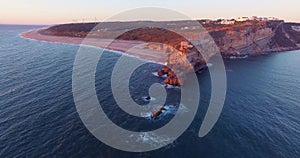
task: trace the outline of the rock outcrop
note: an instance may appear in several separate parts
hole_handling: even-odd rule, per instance
[[[161,107],[157,110],[152,113],[151,118],[154,119],[155,119],[161,115],[163,110],[165,110],[165,108],[163,106]]]
[[[159,77],[162,77],[163,75],[167,75],[167,77],[164,81],[165,86],[166,85],[181,86],[182,84],[182,80],[178,78],[175,74],[173,70],[171,70],[168,66],[164,66],[163,69],[160,70],[159,69],[157,73]]]

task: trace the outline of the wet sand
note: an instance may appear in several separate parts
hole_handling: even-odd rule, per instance
[[[34,29],[36,30],[32,30],[22,33],[21,36],[25,38],[44,41],[52,42],[56,42],[74,44],[83,44],[107,49],[116,51],[142,59],[159,63],[163,64],[166,60],[167,59],[165,54],[163,51],[159,51],[145,48],[146,44],[146,43],[138,41],[133,41],[117,40],[107,39],[85,38],[72,37],[60,36],[54,36],[42,34],[38,31],[42,29]]]

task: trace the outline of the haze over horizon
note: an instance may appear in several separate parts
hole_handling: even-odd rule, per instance
[[[66,0],[62,1],[56,0],[45,0],[41,1],[31,0],[24,1],[20,0],[13,0],[9,1],[4,1],[0,2],[0,24],[52,24],[77,22],[102,21],[123,11],[144,7],[160,7],[177,11],[186,15],[192,19],[216,19],[223,18],[227,19],[245,16],[276,17],[289,22],[300,22],[300,15],[297,7],[300,6],[300,0],[288,0],[284,1],[280,0],[253,0],[249,1],[229,0],[228,1],[218,0],[205,1],[203,0],[195,0],[179,1],[175,2],[171,0],[155,1],[155,2],[148,0],[112,0],[108,1],[100,0],[91,0],[87,1],[73,0]],[[135,19],[138,20],[158,20],[156,19]],[[134,19],[127,19],[129,20],[135,20]]]

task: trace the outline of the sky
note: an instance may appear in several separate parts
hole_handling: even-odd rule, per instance
[[[286,21],[293,22],[300,22],[300,0],[1,0],[0,5],[0,24],[54,24],[75,22],[104,21],[109,18],[122,12],[137,8],[146,7],[158,7],[170,9],[181,13],[193,19],[206,19],[235,18],[243,16],[247,16],[249,17],[254,15],[262,17],[277,17]],[[152,19],[141,19],[144,20],[154,20]]]

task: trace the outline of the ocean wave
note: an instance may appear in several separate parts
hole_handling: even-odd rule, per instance
[[[179,113],[184,113],[188,112],[188,108],[185,105],[181,104],[179,105],[181,106],[177,106],[170,104],[164,106],[165,110],[162,110],[162,112],[160,116],[158,117],[162,118],[166,116],[167,115],[176,115],[177,113],[181,114]],[[152,108],[151,111],[148,112],[144,112],[139,115],[144,118],[149,118],[147,119],[152,120],[151,115],[152,117],[152,111],[154,111],[158,110],[161,106],[156,106]]]
[[[156,146],[161,146],[163,144],[164,144],[163,146],[169,144],[170,140],[172,139],[167,136],[159,135],[157,135],[153,132],[144,132],[142,133],[136,138],[136,142],[142,142],[147,144],[151,144],[150,145],[155,147]]]
[[[12,88],[11,88],[8,90],[2,93],[0,93],[0,97],[3,96],[4,96],[16,91],[18,89],[22,87],[22,85],[18,85],[20,86],[16,86]]]

